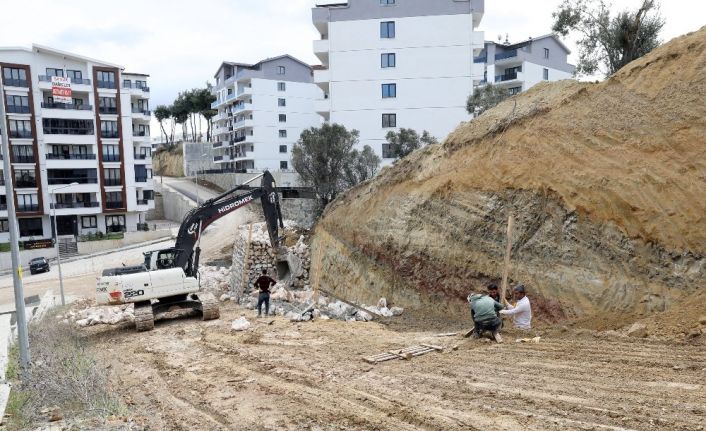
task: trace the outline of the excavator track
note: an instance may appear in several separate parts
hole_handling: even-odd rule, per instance
[[[148,302],[147,303],[135,304],[134,311],[136,329],[138,332],[149,331],[154,328],[154,314],[152,304]]]
[[[203,321],[218,319],[220,316],[219,306],[218,301],[213,294],[207,293],[202,293],[198,295],[201,303],[202,317]]]

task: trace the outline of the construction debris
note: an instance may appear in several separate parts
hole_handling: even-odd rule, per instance
[[[373,364],[384,362],[395,359],[409,360],[414,357],[423,355],[427,353],[437,351],[441,352],[445,348],[438,346],[425,344],[421,344],[398,350],[394,350],[363,358],[364,361]]]
[[[536,337],[532,338],[527,338],[515,339],[516,343],[539,343],[541,339],[540,335]]]
[[[244,331],[250,328],[251,324],[244,316],[242,316],[232,322],[231,329],[235,331]]]

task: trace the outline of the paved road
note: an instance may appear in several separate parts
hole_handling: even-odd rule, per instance
[[[207,188],[196,184],[189,178],[160,177],[156,177],[154,182],[159,182],[172,188],[185,196],[195,202],[199,201],[202,202],[205,200],[210,199],[217,196],[217,193]]]

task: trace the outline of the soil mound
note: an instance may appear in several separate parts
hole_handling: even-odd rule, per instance
[[[706,27],[674,40],[629,65],[603,83],[582,83],[570,80],[538,85],[459,127],[443,144],[427,147],[394,164],[371,181],[354,188],[330,205],[317,228],[315,243],[321,254],[322,284],[351,298],[366,301],[382,296],[402,306],[444,312],[464,310],[467,293],[501,277],[506,223],[509,213],[516,215],[511,280],[529,286],[538,317],[550,320],[605,311],[637,316],[662,311],[706,285]]]

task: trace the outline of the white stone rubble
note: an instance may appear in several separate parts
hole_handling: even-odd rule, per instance
[[[75,324],[80,327],[92,326],[102,324],[115,325],[126,322],[134,322],[134,316],[133,305],[112,306],[90,307],[80,310],[74,310],[70,311],[64,315],[58,317],[59,320],[65,320]]]
[[[237,331],[244,331],[250,328],[251,324],[244,316],[242,316],[237,319],[233,321],[231,326],[232,330]]]

